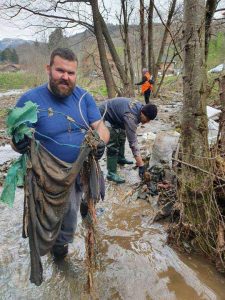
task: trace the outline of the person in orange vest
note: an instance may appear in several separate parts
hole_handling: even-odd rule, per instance
[[[149,102],[151,91],[152,91],[154,82],[153,77],[150,73],[146,68],[143,68],[142,73],[143,74],[142,81],[139,82],[134,85],[141,85],[141,92],[143,96],[144,94],[145,103],[148,104]]]

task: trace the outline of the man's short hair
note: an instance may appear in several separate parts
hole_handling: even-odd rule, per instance
[[[142,113],[150,120],[154,120],[156,118],[158,110],[157,112],[157,106],[151,103],[147,103],[149,104],[144,105],[141,110]]]
[[[55,56],[58,56],[66,60],[70,61],[74,61],[78,62],[78,60],[76,54],[71,50],[67,48],[57,48],[53,50],[50,57],[50,66],[52,66],[53,65]]]

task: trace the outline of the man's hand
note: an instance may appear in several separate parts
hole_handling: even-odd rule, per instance
[[[101,159],[102,155],[103,156],[105,149],[106,146],[104,141],[102,140],[100,140],[99,144],[97,146],[96,150],[94,151],[94,155],[97,160]]]
[[[140,166],[139,169],[139,174],[140,178],[143,178],[145,170],[145,166],[143,165],[144,166]]]
[[[15,150],[22,154],[26,153],[28,149],[28,148],[30,145],[30,139],[29,137],[25,135],[23,139],[17,142],[16,143],[15,139],[13,135],[12,142],[15,148]]]

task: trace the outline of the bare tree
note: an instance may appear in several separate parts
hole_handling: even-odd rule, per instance
[[[123,91],[120,93],[118,94],[127,95],[132,94],[132,90],[133,88],[129,79],[129,77],[125,70],[120,58],[116,50],[115,45],[112,39],[106,24],[104,19],[101,14],[100,16],[103,34],[105,38],[107,45],[112,57],[119,74],[120,78],[122,82],[123,87]]]
[[[85,27],[89,30],[95,34],[97,42],[100,55],[100,59],[109,97],[114,97],[116,94],[116,88],[111,71],[107,57],[103,35],[101,25],[99,8],[98,7],[98,1],[92,1],[94,0],[86,1],[69,0],[61,1],[45,1],[45,3],[38,3],[31,1],[27,0],[25,3],[21,1],[21,5],[19,1],[6,1],[2,8],[9,13],[11,10],[11,18],[18,16],[20,14],[25,13],[26,17],[37,16],[45,20],[42,25],[38,24],[43,28],[56,27],[67,28],[71,28],[80,25]],[[73,7],[74,3],[78,4],[83,3],[91,5],[92,12],[93,24],[85,18],[81,19],[82,11],[77,7]],[[74,13],[76,13],[77,19],[74,17]]]
[[[154,73],[154,63],[155,63],[153,47],[153,16],[154,4],[154,0],[150,0],[148,12],[148,68],[153,75]]]
[[[128,76],[128,70],[129,72],[131,85],[133,86],[134,82],[134,74],[133,65],[132,61],[130,44],[129,35],[129,19],[133,9],[131,6],[130,11],[128,11],[128,1],[126,0],[121,0],[121,8],[120,21],[121,19],[120,25],[122,38],[124,45],[124,55],[125,71]],[[131,96],[133,95],[133,89],[130,91],[131,93],[130,97]]]
[[[166,44],[167,39],[169,34],[169,30],[172,22],[172,18],[174,14],[177,0],[173,0],[170,2],[170,6],[168,15],[167,20],[165,26],[163,37],[160,48],[157,60],[155,64],[154,72],[154,76],[155,82],[157,81],[158,73],[160,66],[161,61],[163,56]],[[158,11],[153,2],[154,7],[158,14]],[[152,3],[153,0],[151,0]]]
[[[185,44],[184,55],[184,73],[183,78],[184,94],[181,130],[181,142],[182,168],[180,182],[179,198],[182,209],[181,218],[181,223],[183,226],[179,235],[184,238],[188,236],[195,245],[195,246],[214,258],[216,252],[217,236],[217,232],[219,227],[220,217],[217,212],[217,206],[214,198],[213,187],[212,160],[210,156],[208,141],[208,126],[206,110],[206,84],[207,80],[206,75],[205,52],[205,0],[184,0],[184,40]]]
[[[141,53],[141,61],[142,69],[145,68],[146,68],[146,47],[145,30],[145,13],[144,0],[140,0],[140,35]]]
[[[205,94],[206,86],[206,69],[204,52],[205,48],[205,16],[203,15],[205,11],[204,0],[185,0],[184,33],[185,44],[184,59],[184,98],[183,109],[182,134],[183,158],[187,161],[193,160],[198,164],[199,163],[198,159],[193,158],[193,153],[198,156],[209,157],[209,149],[207,139],[207,134],[208,130],[207,127],[206,104]]]
[[[94,0],[90,0],[93,16],[94,28],[95,34],[97,41],[99,52],[101,64],[105,80],[109,97],[111,98],[115,97],[116,93],[115,86],[115,82],[114,82],[111,70],[107,57],[102,30],[100,16],[99,18],[100,13],[98,7],[98,1]]]

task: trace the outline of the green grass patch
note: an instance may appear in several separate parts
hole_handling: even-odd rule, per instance
[[[6,117],[8,115],[9,109],[5,108],[1,109],[0,110],[0,118]]]
[[[23,89],[30,88],[36,86],[41,83],[38,77],[34,74],[33,74],[26,72],[21,71],[19,72],[4,72],[0,73],[0,90],[3,91],[14,89]]]
[[[225,34],[222,32],[218,32],[218,34],[210,40],[208,57],[207,61],[208,69],[210,69],[222,63],[224,63],[224,58],[225,40]]]

